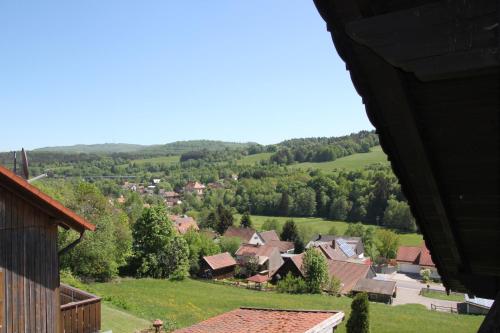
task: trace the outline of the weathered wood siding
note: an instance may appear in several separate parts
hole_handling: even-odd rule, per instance
[[[77,289],[66,285],[60,285],[61,305],[61,321],[62,333],[91,333],[98,332],[101,327],[101,299],[96,296]]]
[[[59,282],[57,246],[57,226],[48,215],[23,199],[0,186],[0,269],[3,273],[3,280],[0,278],[0,296],[3,295],[0,318],[2,318],[0,333],[57,333],[60,313]]]

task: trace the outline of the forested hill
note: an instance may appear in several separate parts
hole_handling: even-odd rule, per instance
[[[143,149],[148,148],[149,146],[133,144],[117,143],[105,143],[103,144],[97,144],[85,145],[81,144],[69,146],[64,146],[46,147],[35,149],[31,152],[49,152],[70,153],[74,153],[78,154],[83,153],[89,154],[110,153],[126,153],[139,151]]]
[[[143,171],[166,170],[171,167],[185,167],[189,168],[198,167],[203,164],[224,163],[232,164],[254,156],[260,165],[285,165],[309,163],[332,162],[340,158],[360,153],[367,153],[379,143],[377,135],[372,131],[362,131],[357,133],[339,137],[302,138],[287,140],[277,144],[265,145],[250,142],[244,143],[204,140],[179,141],[162,145],[106,144],[51,147],[33,150],[28,152],[30,166],[33,175],[45,172],[61,176],[122,175],[128,175],[135,174],[139,168]],[[0,153],[0,164],[9,167],[13,166],[13,155],[9,152]]]
[[[47,147],[35,149],[31,152],[49,152],[85,154],[94,154],[131,153],[138,153],[142,152],[148,155],[154,154],[173,155],[179,155],[188,151],[201,150],[215,151],[219,150],[223,150],[227,148],[233,149],[238,148],[245,148],[256,143],[245,143],[229,142],[209,140],[191,140],[187,141],[178,141],[161,145],[146,145],[115,143],[110,143],[86,145],[81,144],[69,146],[65,146]]]

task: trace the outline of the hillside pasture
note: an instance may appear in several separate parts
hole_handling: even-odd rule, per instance
[[[171,322],[177,327],[185,327],[241,306],[289,309],[313,309],[340,310],[346,312],[346,320],[349,314],[351,299],[347,297],[335,297],[323,295],[294,295],[255,291],[190,279],[182,281],[157,280],[153,279],[124,279],[118,282],[102,283],[94,283],[87,286],[90,290],[111,302],[115,302],[127,308],[127,312],[138,318],[142,318],[150,322],[157,318]],[[450,332],[476,332],[485,316],[460,315],[427,310],[423,305],[408,305],[392,306],[376,303],[370,303],[370,323],[372,332],[442,332],[444,327]],[[108,321],[116,319],[103,312],[103,327],[113,327]],[[338,332],[345,333],[345,319],[340,326]]]
[[[310,162],[300,163],[291,165],[288,167],[305,170],[310,169],[318,169],[327,172],[331,172],[339,170],[353,171],[362,169],[368,165],[380,163],[387,166],[389,163],[385,154],[382,150],[381,146],[374,146],[369,153],[359,153],[337,159],[333,161],[316,163]]]
[[[265,221],[269,219],[276,219],[281,228],[285,222],[290,219],[293,219],[298,226],[309,228],[312,234],[327,234],[333,225],[339,234],[344,234],[349,224],[348,222],[328,220],[321,218],[312,217],[308,218],[298,217],[280,217],[264,216],[252,215],[251,217],[254,228],[260,231]],[[400,234],[400,245],[411,246],[417,246],[422,244],[423,240],[422,235],[415,233],[406,233],[404,234]],[[237,224],[241,220],[238,214],[236,217]],[[366,223],[365,226],[369,226]],[[379,227],[375,226],[373,227],[377,228]]]
[[[237,164],[240,165],[253,165],[258,163],[263,160],[269,160],[269,159],[273,153],[260,153],[258,154],[248,155],[244,157],[239,160],[237,160]]]

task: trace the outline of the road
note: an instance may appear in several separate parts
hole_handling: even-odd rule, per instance
[[[457,308],[457,302],[453,301],[442,300],[425,297],[419,294],[421,289],[426,287],[426,285],[418,280],[403,274],[397,273],[392,274],[377,274],[377,279],[395,281],[397,289],[397,296],[393,300],[392,305],[411,304],[420,304],[425,306],[429,309],[431,309],[431,304],[439,306]],[[445,289],[442,284],[430,283],[431,288],[444,291]]]

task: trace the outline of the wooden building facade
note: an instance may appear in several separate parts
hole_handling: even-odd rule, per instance
[[[35,188],[5,168],[0,167],[0,333],[62,332],[59,271],[57,241],[57,231],[58,225],[74,229],[82,234],[86,230],[94,230],[94,226]]]

